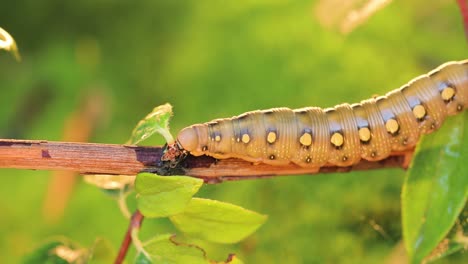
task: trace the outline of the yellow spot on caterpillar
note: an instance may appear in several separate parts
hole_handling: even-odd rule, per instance
[[[344,139],[343,135],[337,132],[336,132],[332,135],[331,139],[331,143],[336,147],[341,147],[343,145],[344,141]]]
[[[267,142],[271,144],[275,142],[277,138],[277,136],[275,132],[271,131],[270,131],[267,136]]]
[[[441,96],[444,101],[449,101],[454,98],[455,93],[455,89],[451,87],[447,87],[443,89],[441,93]]]
[[[417,119],[421,119],[424,118],[426,114],[426,110],[425,110],[424,106],[420,105],[416,105],[413,109],[412,111],[415,116]]]
[[[250,136],[247,134],[243,134],[241,139],[243,143],[247,143],[246,144],[250,142]]]
[[[368,142],[371,138],[371,133],[369,128],[367,127],[364,127],[360,128],[358,132],[360,140],[363,142]]]
[[[215,137],[215,141],[218,142],[222,141],[221,140],[221,136],[220,135],[216,135]]]
[[[312,137],[310,133],[309,132],[305,132],[300,138],[299,140],[302,145],[306,146],[310,146],[312,143]]]
[[[397,133],[399,129],[399,125],[397,121],[394,119],[388,119],[385,125],[388,132],[393,135],[393,134]]]

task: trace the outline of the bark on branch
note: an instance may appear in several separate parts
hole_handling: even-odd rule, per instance
[[[0,168],[9,168],[43,170],[64,170],[73,171],[84,174],[134,175],[144,171],[159,172],[158,165],[163,151],[163,147],[148,147],[108,144],[57,142],[37,140],[22,140],[0,139]],[[216,182],[226,180],[235,180],[280,175],[310,174],[340,172],[345,172],[357,170],[366,170],[388,168],[406,168],[412,152],[395,153],[386,159],[378,162],[371,162],[363,160],[359,163],[351,167],[326,166],[319,169],[302,168],[293,164],[282,166],[274,166],[263,164],[254,164],[238,159],[217,160],[206,156],[197,157],[189,156],[183,163],[183,169],[173,173],[202,178],[209,182]]]

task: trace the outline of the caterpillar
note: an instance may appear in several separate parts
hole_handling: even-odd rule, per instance
[[[327,164],[344,167],[354,165],[362,159],[373,161],[385,159],[393,151],[403,151],[414,147],[421,135],[431,133],[439,128],[447,116],[454,115],[462,111],[468,103],[468,60],[445,63],[427,74],[422,75],[412,80],[407,84],[384,95],[352,104],[344,103],[331,108],[307,107],[293,110],[285,107],[253,111],[229,118],[217,119],[206,123],[193,125],[180,130],[175,143],[182,150],[195,156],[206,155],[219,159],[238,158],[251,162],[278,165],[293,163],[303,167],[321,167]]]

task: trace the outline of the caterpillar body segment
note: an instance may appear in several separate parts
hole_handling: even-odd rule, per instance
[[[382,96],[362,101],[351,105],[346,103],[330,108],[307,107],[299,109],[280,108],[252,111],[231,118],[217,119],[207,123],[193,125],[183,129],[177,137],[177,144],[194,156],[207,155],[218,159],[237,158],[256,163],[264,163],[272,165],[284,165],[292,162],[302,167],[321,167],[327,164],[338,166],[350,166],[357,163],[362,159],[373,161],[381,160],[389,156],[392,151],[403,151],[414,147],[422,134],[431,133],[439,128],[447,116],[454,115],[463,110],[468,104],[468,60],[457,62],[451,62],[444,64],[427,74],[414,79],[407,84]]]

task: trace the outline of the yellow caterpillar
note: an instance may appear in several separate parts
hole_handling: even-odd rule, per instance
[[[276,108],[249,112],[231,118],[217,119],[207,123],[192,125],[180,131],[176,141],[179,147],[195,156],[206,155],[221,159],[233,157],[256,163],[264,163],[274,165],[284,165],[291,162],[303,167],[321,167],[328,163],[337,166],[350,166],[357,163],[362,159],[373,161],[381,160],[389,156],[392,151],[403,151],[414,147],[421,134],[431,133],[439,128],[447,116],[454,115],[462,111],[468,104],[468,60],[457,62],[449,62],[444,64],[427,74],[417,77],[405,85],[382,96],[351,105],[346,103],[330,108],[309,107],[292,110],[288,108]]]

